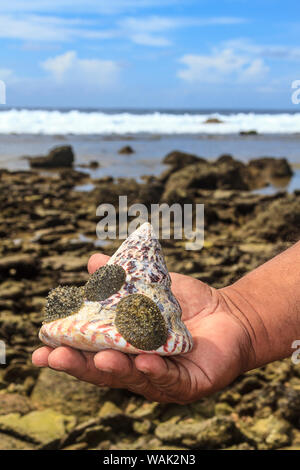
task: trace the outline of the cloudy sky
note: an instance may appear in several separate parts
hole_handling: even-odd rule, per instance
[[[300,78],[300,1],[259,0],[137,0],[10,0],[0,2],[0,77],[7,85],[7,104],[11,106],[66,107],[192,108],[235,109],[252,108],[261,109],[294,109],[291,100],[291,82]]]

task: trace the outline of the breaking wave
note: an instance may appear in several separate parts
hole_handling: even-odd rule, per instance
[[[44,134],[48,135],[65,134],[100,134],[105,135],[116,134],[120,135],[144,133],[168,135],[175,134],[232,134],[254,130],[260,134],[267,134],[271,133],[286,134],[300,133],[300,113],[269,113],[241,112],[228,114],[218,113],[210,114],[158,112],[135,113],[131,112],[112,112],[72,110],[68,111],[47,110],[11,109],[0,111],[0,134],[7,134],[13,133],[20,134]],[[207,124],[206,120],[216,120]]]

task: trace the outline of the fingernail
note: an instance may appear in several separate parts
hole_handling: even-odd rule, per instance
[[[96,368],[102,372],[107,373],[113,373],[113,370],[109,368],[105,368],[99,367],[96,366]]]
[[[139,371],[146,375],[149,375],[150,373],[150,371],[145,369],[139,369]]]

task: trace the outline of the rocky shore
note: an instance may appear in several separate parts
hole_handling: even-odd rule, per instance
[[[259,449],[300,448],[300,368],[289,359],[271,364],[245,374],[224,390],[190,405],[168,405],[149,402],[127,391],[98,388],[52,370],[40,370],[31,365],[31,353],[40,344],[37,335],[42,319],[42,310],[48,290],[59,285],[80,285],[87,280],[86,263],[91,254],[100,250],[111,255],[120,242],[110,242],[101,246],[95,232],[97,222],[96,209],[100,203],[118,204],[118,195],[128,195],[128,205],[137,202],[149,206],[153,203],[205,203],[205,244],[201,251],[185,251],[182,240],[162,241],[169,270],[191,275],[218,288],[229,284],[298,240],[300,233],[300,190],[290,194],[283,192],[266,195],[252,191],[266,186],[275,178],[291,178],[292,171],[285,159],[260,158],[244,164],[225,154],[213,163],[194,155],[172,152],[164,160],[167,170],[159,177],[144,177],[142,184],[132,179],[94,178],[70,168],[62,168],[46,173],[42,170],[10,172],[4,169],[0,170],[0,256],[0,339],[6,343],[6,365],[0,365],[0,449]],[[94,189],[90,191],[81,191],[86,186]]]

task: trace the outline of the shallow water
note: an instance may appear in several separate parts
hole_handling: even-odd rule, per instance
[[[74,135],[59,136],[23,134],[25,135],[2,135],[0,137],[0,167],[12,170],[29,170],[28,160],[24,156],[31,156],[44,155],[53,147],[59,145],[73,145],[76,161],[76,169],[89,174],[94,178],[99,178],[104,176],[123,177],[132,177],[138,179],[143,175],[150,174],[158,175],[166,168],[161,162],[164,156],[169,152],[175,149],[195,154],[210,159],[216,159],[220,154],[229,153],[242,161],[263,156],[286,157],[291,163],[300,164],[300,135],[280,135],[276,134],[244,136],[234,134],[228,135],[152,135],[141,134],[128,136]],[[293,178],[283,189],[293,190],[300,188],[300,175],[298,168]],[[129,155],[119,155],[118,150],[125,145],[130,145],[136,153]],[[80,164],[88,164],[92,160],[96,160],[100,166],[96,169],[81,168]],[[92,188],[78,187],[77,190],[89,190]],[[273,191],[271,186],[263,191]]]

